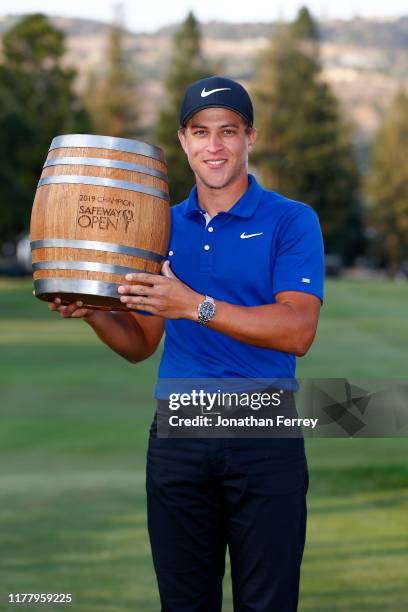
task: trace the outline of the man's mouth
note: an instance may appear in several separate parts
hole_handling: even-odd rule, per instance
[[[217,168],[222,166],[228,161],[225,159],[217,159],[215,160],[204,160],[204,164],[205,163],[210,167]]]

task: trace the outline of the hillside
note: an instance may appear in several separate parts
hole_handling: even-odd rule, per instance
[[[321,55],[325,78],[331,85],[341,101],[346,115],[356,128],[356,136],[359,141],[370,139],[379,122],[382,114],[399,84],[408,85],[408,16],[392,20],[380,20],[357,18],[348,21],[336,20],[319,22],[321,41]],[[224,73],[249,85],[255,71],[257,55],[274,35],[276,23],[251,23],[233,24],[221,22],[210,22],[202,25],[204,48],[207,55],[221,65]],[[163,99],[163,81],[170,52],[172,39],[176,26],[169,26],[154,33],[128,32],[126,45],[129,58],[135,65],[141,86],[140,96],[143,108],[143,123],[147,132],[153,129],[159,106]],[[107,30],[106,24],[95,21],[54,17],[51,21],[67,35],[67,51],[65,61],[78,69],[77,87],[83,91],[89,72],[102,69]],[[15,22],[16,17],[8,16],[0,18],[0,35]]]

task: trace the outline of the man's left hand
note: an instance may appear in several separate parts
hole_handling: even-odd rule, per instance
[[[142,284],[122,285],[117,289],[121,295],[120,300],[130,309],[145,311],[167,319],[174,319],[185,318],[197,321],[197,308],[204,298],[201,294],[197,293],[177,278],[171,270],[169,262],[165,261],[162,267],[162,274],[158,275],[147,273],[133,273],[125,275],[126,280]]]

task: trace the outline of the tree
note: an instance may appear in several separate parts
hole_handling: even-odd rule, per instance
[[[326,252],[342,254],[348,264],[363,248],[363,238],[359,194],[359,175],[351,144],[351,132],[342,119],[338,103],[327,84],[322,80],[317,27],[306,8],[302,8],[295,22],[287,26],[281,26],[280,31],[260,60],[256,78],[253,89],[259,134],[253,159],[265,184],[291,198],[307,202],[314,207],[319,215],[325,240]]]
[[[3,35],[3,60],[0,71],[0,240],[14,240],[15,235],[28,229],[31,208],[35,190],[52,137],[62,133],[87,130],[89,126],[87,115],[73,89],[75,74],[73,70],[61,66],[64,49],[63,34],[51,26],[46,17],[40,14],[32,14],[22,19]]]
[[[106,67],[102,75],[91,74],[88,81],[87,93],[85,97],[92,119],[94,131],[101,134],[120,137],[130,137],[137,136],[139,132],[138,124],[139,112],[137,100],[137,81],[134,68],[130,62],[125,49],[126,33],[123,27],[124,18],[122,5],[116,5],[115,10],[115,19],[109,30],[107,45],[106,58],[104,63]]]
[[[369,203],[368,216],[369,223],[376,232],[377,239],[374,250],[382,259],[391,274],[395,274],[401,265],[408,262],[408,107],[408,94],[401,88],[397,93],[377,133],[374,144],[372,161],[366,183],[366,191]]]
[[[157,137],[160,144],[165,150],[168,167],[168,172],[171,198],[173,202],[179,202],[187,196],[194,182],[193,176],[178,140],[177,133],[179,126],[179,113],[182,100],[185,91],[192,82],[211,75],[211,70],[204,58],[201,49],[201,37],[199,25],[191,11],[174,37],[173,50],[170,60],[168,72],[166,80],[167,104],[160,112],[157,130]]]
[[[298,14],[296,19],[291,26],[291,30],[292,34],[296,40],[301,41],[307,41],[315,43],[318,43],[319,39],[319,33],[318,28],[316,23],[313,19],[307,7],[304,6],[299,9]]]

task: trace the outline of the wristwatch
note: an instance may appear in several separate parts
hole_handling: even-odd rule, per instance
[[[216,308],[214,300],[212,297],[206,295],[204,300],[199,304],[197,311],[198,316],[197,318],[197,322],[205,326],[214,317],[216,312]]]

